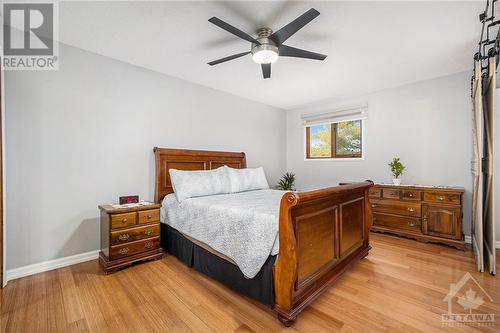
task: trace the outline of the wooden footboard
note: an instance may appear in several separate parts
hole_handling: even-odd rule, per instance
[[[374,185],[372,181],[361,182],[314,191],[298,193],[289,192],[285,193],[281,201],[279,227],[280,252],[274,270],[275,302],[274,310],[278,312],[278,319],[288,327],[295,321],[298,314],[358,260],[366,256],[370,248],[369,241],[369,232],[372,221],[371,208],[368,198],[368,189]]]

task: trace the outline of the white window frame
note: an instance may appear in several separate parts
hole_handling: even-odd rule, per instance
[[[359,106],[355,107],[350,107],[341,109],[334,112],[309,115],[304,115],[301,117],[303,121],[303,152],[304,161],[360,161],[364,161],[366,154],[366,138],[367,114],[367,106]],[[334,123],[339,123],[347,121],[355,121],[357,120],[361,120],[361,157],[347,157],[343,158],[339,157],[315,158],[307,158],[307,127],[318,125],[330,125]]]

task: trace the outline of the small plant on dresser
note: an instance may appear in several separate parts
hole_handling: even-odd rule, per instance
[[[402,175],[406,168],[401,162],[399,157],[395,157],[389,165],[390,166],[393,177],[393,182],[396,186],[401,184],[401,180],[399,177]]]
[[[106,274],[111,273],[117,270],[137,262],[148,260],[153,260],[162,258],[163,252],[160,246],[160,204],[144,204],[125,208],[108,205],[104,205],[98,206],[101,212],[100,219],[101,241],[101,250],[99,254],[99,262]]]

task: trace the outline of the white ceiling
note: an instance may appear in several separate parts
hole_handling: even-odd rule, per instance
[[[126,62],[260,102],[286,109],[301,107],[320,100],[333,98],[337,96],[364,93],[458,72],[470,69],[480,31],[478,15],[484,8],[484,1],[460,2],[454,1],[432,2],[274,2],[251,1],[247,2],[60,2],[60,40],[65,43]],[[257,28],[267,26],[275,31],[312,7],[322,14],[287,41],[288,45],[326,54],[328,58],[324,62],[281,57],[273,66],[271,79],[263,80],[260,67],[248,56],[212,67],[205,62],[229,55],[249,50],[250,44],[207,22],[208,18],[216,16],[253,35]]]

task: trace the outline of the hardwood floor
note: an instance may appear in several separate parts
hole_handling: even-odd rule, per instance
[[[231,291],[223,286],[186,267],[170,255],[160,260],[131,267],[109,276],[102,275],[96,260],[12,281],[0,292],[0,325],[2,332],[72,332],[77,331],[142,332],[211,332],[259,332],[263,331],[310,332],[336,331],[351,332],[469,332],[473,331],[496,332],[500,331],[500,278],[476,272],[472,253],[459,251],[442,245],[426,244],[406,239],[371,233],[371,241],[373,248],[368,257],[364,259],[299,316],[296,324],[287,330],[276,318],[276,314],[268,308]],[[478,311],[496,314],[496,323],[494,327],[442,326],[441,314],[447,312],[447,303],[442,300],[447,294],[450,283],[456,283],[469,271],[494,301],[490,302],[484,295],[484,302]],[[458,305],[457,312],[465,312]],[[473,287],[480,294],[479,288]]]

